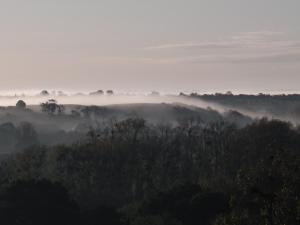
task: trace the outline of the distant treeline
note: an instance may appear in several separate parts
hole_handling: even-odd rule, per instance
[[[230,92],[223,94],[219,93],[208,95],[210,94],[206,94],[202,95],[195,93],[188,95],[181,93],[181,96],[186,97],[204,100],[205,101],[215,103],[237,110],[243,110],[249,112],[256,113],[257,115],[261,114],[267,116],[282,119],[296,123],[300,123],[300,95],[296,94],[284,95],[286,94],[276,95],[261,94],[255,95],[248,95],[244,94],[234,95]]]
[[[114,225],[194,225],[198,224],[211,225],[280,225],[284,224],[295,225],[300,223],[300,150],[300,128],[278,120],[261,119],[242,127],[220,121],[205,124],[197,120],[187,120],[175,126],[149,123],[143,119],[135,117],[112,122],[89,131],[84,142],[67,146],[63,145],[50,147],[31,147],[20,152],[2,157],[0,169],[0,212],[1,224],[10,225],[24,224],[93,225],[99,224]]]

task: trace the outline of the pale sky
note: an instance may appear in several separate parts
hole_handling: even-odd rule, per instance
[[[0,0],[0,91],[6,90],[47,89],[77,90],[112,89],[128,91],[156,90],[168,92],[193,91],[212,92],[231,90],[238,92],[300,92],[300,0],[294,0],[117,0]]]

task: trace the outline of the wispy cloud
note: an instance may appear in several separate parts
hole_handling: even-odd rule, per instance
[[[237,35],[227,38],[225,38],[213,41],[189,42],[177,42],[165,44],[154,46],[150,46],[143,48],[146,50],[153,50],[174,49],[220,49],[248,47],[262,47],[263,45],[268,46],[271,44],[274,44],[275,40],[272,39],[277,38],[284,34],[280,32],[262,31],[264,32],[251,32],[241,33]],[[279,45],[279,40],[275,42]]]
[[[268,31],[263,31],[261,32],[251,32],[243,33],[227,38],[214,41],[205,42],[191,42],[171,43],[154,46],[146,47],[145,50],[150,51],[154,54],[158,55],[163,51],[168,53],[176,58],[180,55],[181,61],[199,62],[207,62],[216,63],[220,62],[225,63],[250,63],[259,62],[272,63],[300,62],[300,41],[290,40],[285,39],[284,33]]]
[[[100,59],[102,61],[116,63],[128,63],[151,64],[169,64],[192,63],[296,63],[300,62],[300,41],[296,40],[288,40],[283,32],[261,31],[259,32],[250,32],[242,33],[226,38],[211,41],[191,42],[175,42],[163,44],[155,46],[149,46],[142,49],[143,51],[138,56],[128,57],[104,57]]]
[[[176,43],[166,44],[155,46],[146,47],[145,50],[153,50],[172,49],[210,49],[229,48],[235,47],[237,46],[233,43],[226,42],[222,41],[218,42],[204,42],[198,43],[194,42],[190,42]]]

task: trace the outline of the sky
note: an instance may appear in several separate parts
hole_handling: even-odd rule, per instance
[[[0,0],[0,91],[41,90],[39,89],[82,91],[102,89],[111,89],[123,91],[149,91],[156,90],[164,92],[220,92],[230,90],[236,93],[252,93],[264,92],[281,93],[300,92],[300,27],[299,0],[150,0]]]

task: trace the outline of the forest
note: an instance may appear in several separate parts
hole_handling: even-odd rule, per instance
[[[203,108],[182,104],[136,104],[101,106],[61,105],[53,98],[33,108],[21,100],[15,106],[3,107],[0,113],[0,212],[1,224],[8,225],[101,225],[249,225],[295,225],[300,223],[300,151],[300,128],[294,121],[282,120],[271,117],[254,117],[245,113],[247,101],[242,101],[240,96],[227,96],[206,96],[190,95],[181,98],[199,98],[227,106],[231,104],[232,109],[223,112],[210,108]],[[253,111],[260,112],[269,105],[260,103],[262,98],[271,103],[270,97],[256,96],[253,101]],[[283,109],[278,104],[276,113]]]

